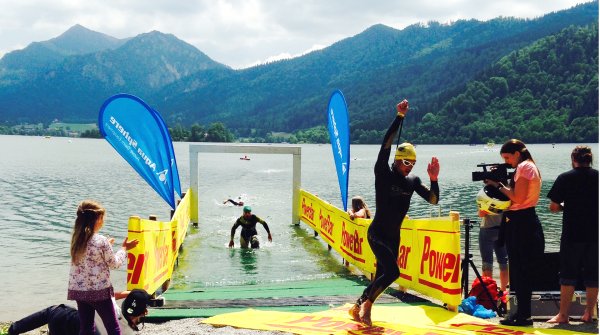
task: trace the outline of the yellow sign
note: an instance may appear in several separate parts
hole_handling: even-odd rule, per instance
[[[402,224],[401,239],[399,250],[398,265],[401,273],[400,278],[396,281],[400,286],[414,290],[440,300],[452,306],[458,306],[461,301],[460,234],[460,223],[457,217],[446,217],[419,219],[405,219]],[[359,219],[351,220],[346,212],[301,189],[299,207],[301,220],[314,229],[335,250],[342,255],[345,260],[367,273],[375,273],[376,267],[376,260],[367,240],[367,230],[371,220],[365,219]]]
[[[351,320],[347,312],[351,305],[347,305],[317,313],[300,313],[269,311],[262,311],[249,309],[241,312],[222,314],[203,320],[204,323],[215,325],[226,325],[241,328],[289,332],[297,334],[312,335],[332,334],[339,335],[430,335],[485,334],[489,335],[566,334],[577,334],[571,331],[552,329],[536,329],[529,327],[508,327],[494,324],[466,314],[450,312],[442,308],[433,306],[412,306],[408,305],[396,306],[374,305],[372,313],[373,326],[367,326]]]
[[[142,219],[138,217],[130,217],[128,225],[128,240],[137,239],[140,243],[128,252],[127,289],[131,290],[137,288],[143,289],[150,293],[154,293],[163,283],[171,278],[173,270],[178,254],[179,249],[186,235],[190,219],[190,189],[179,204],[170,222],[165,222]]]

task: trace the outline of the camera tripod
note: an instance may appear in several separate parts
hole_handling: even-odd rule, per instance
[[[484,288],[485,293],[490,301],[494,302],[494,300],[483,280],[472,259],[474,257],[470,252],[470,231],[473,226],[472,222],[469,218],[463,219],[463,224],[465,228],[465,250],[464,257],[461,264],[462,271],[462,275],[461,286],[464,291],[464,298],[467,298],[469,295],[469,265],[470,265],[481,284]],[[494,303],[492,303],[492,308],[495,313],[500,316],[500,313],[497,305]]]

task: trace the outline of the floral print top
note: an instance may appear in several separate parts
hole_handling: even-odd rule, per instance
[[[72,263],[70,271],[68,289],[68,295],[67,299],[71,300],[86,301],[98,301],[110,299],[114,296],[114,292],[110,278],[110,269],[114,269],[118,268],[125,262],[127,255],[125,250],[121,249],[115,253],[111,245],[106,237],[95,233],[88,242],[85,254],[77,264]]]

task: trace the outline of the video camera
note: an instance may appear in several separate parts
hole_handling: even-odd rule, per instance
[[[481,181],[487,179],[506,184],[509,179],[511,179],[514,172],[509,173],[507,169],[512,168],[509,164],[492,163],[488,164],[483,163],[476,166],[483,168],[483,171],[478,171],[472,172],[472,181]],[[490,168],[488,171],[488,167]]]

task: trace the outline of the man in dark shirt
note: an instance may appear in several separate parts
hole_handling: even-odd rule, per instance
[[[415,192],[428,202],[432,204],[437,204],[439,199],[439,189],[438,184],[439,164],[437,158],[433,157],[427,168],[431,186],[431,190],[421,183],[420,178],[410,173],[416,162],[416,152],[414,146],[409,143],[403,143],[397,147],[394,162],[391,169],[388,164],[392,144],[400,126],[408,109],[408,101],[404,100],[397,105],[397,116],[386,133],[374,168],[375,176],[375,190],[376,210],[374,218],[368,229],[367,239],[377,261],[375,278],[365,290],[354,306],[348,311],[355,321],[371,325],[371,311],[372,305],[380,294],[392,283],[398,278],[400,274],[397,262],[400,239],[400,230],[402,222],[408,211],[412,195]]]
[[[243,215],[238,218],[231,229],[231,236],[229,246],[231,249],[234,245],[234,239],[235,233],[238,227],[242,227],[240,239],[240,243],[242,248],[248,248],[248,244],[250,244],[252,248],[259,248],[259,242],[257,237],[256,224],[261,223],[265,229],[268,234],[268,238],[269,242],[272,242],[272,237],[268,226],[266,222],[255,215],[251,211],[251,206],[244,206],[243,211]]]
[[[598,261],[599,245],[598,240],[599,226],[599,179],[598,170],[591,168],[592,160],[592,150],[587,146],[576,146],[571,155],[573,169],[558,176],[547,196],[551,201],[549,208],[553,212],[563,211],[563,226],[560,247],[560,271],[561,297],[559,313],[547,322],[552,323],[569,323],[568,313],[577,280],[583,268],[583,277],[586,288],[586,309],[582,318],[583,322],[592,322],[593,314],[596,307],[598,292]]]

